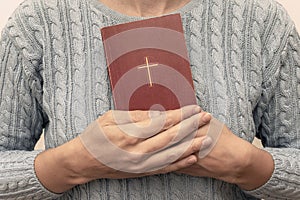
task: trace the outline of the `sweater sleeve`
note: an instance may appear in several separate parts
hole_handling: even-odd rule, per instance
[[[291,25],[281,29],[274,29],[279,34],[280,30],[284,33],[288,32],[287,36],[281,35],[280,39],[276,39],[281,42],[276,49],[274,45],[268,45],[269,53],[272,57],[267,64],[265,69],[265,80],[263,84],[263,89],[260,102],[254,113],[255,119],[257,126],[257,134],[261,139],[266,151],[272,155],[275,165],[273,174],[266,184],[252,191],[245,191],[248,193],[259,198],[266,199],[300,199],[300,39],[295,27]],[[270,37],[270,41],[274,43],[274,38]]]
[[[35,158],[40,151],[33,151],[34,147],[42,132],[43,127],[47,122],[47,118],[41,109],[42,99],[42,81],[35,69],[42,63],[39,62],[40,52],[37,43],[33,42],[31,33],[25,33],[28,28],[22,19],[26,19],[22,14],[22,6],[28,7],[25,2],[9,21],[3,32],[0,43],[0,138],[0,199],[53,199],[59,196],[52,193],[42,186],[35,173],[34,166],[34,162]]]

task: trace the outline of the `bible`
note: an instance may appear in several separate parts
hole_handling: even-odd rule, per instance
[[[120,110],[165,110],[176,109],[188,105],[196,104],[196,100],[190,66],[180,14],[169,15],[105,27],[101,29],[101,32],[112,91],[115,109]]]

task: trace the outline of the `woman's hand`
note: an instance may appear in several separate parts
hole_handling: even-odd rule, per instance
[[[212,119],[209,124],[199,128],[198,134],[203,135],[207,134],[211,127],[209,126],[221,126],[221,132],[218,140],[216,144],[209,154],[202,159],[198,159],[197,163],[183,169],[178,170],[178,172],[194,176],[207,177],[212,177],[227,182],[239,185],[243,189],[248,190],[252,190],[261,186],[268,181],[271,176],[274,169],[274,165],[272,157],[269,153],[258,148],[246,141],[233,134],[229,128],[220,122],[218,123],[212,123],[217,119]],[[214,127],[213,130],[217,130],[219,128]]]
[[[54,192],[59,193],[63,192],[78,184],[82,184],[95,179],[106,178],[128,178],[165,173],[182,169],[194,164],[198,158],[193,154],[199,151],[202,142],[205,137],[197,134],[197,129],[209,122],[210,117],[197,106],[188,106],[181,109],[163,112],[155,111],[110,111],[89,125],[86,130],[73,140],[59,147],[44,152],[38,156],[35,163],[35,167],[37,175],[46,188]]]

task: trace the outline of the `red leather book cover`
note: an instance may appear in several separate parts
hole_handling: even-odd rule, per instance
[[[118,110],[165,110],[176,109],[187,105],[196,104],[196,101],[189,61],[180,14],[173,14],[165,16],[153,18],[122,24],[102,28],[101,31],[112,90],[115,108]]]

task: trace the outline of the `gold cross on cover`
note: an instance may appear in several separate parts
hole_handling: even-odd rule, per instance
[[[138,67],[138,69],[141,69],[146,68],[147,70],[149,82],[150,87],[151,87],[153,86],[151,74],[150,68],[156,66],[158,66],[158,64],[149,64],[148,57],[145,57],[145,59],[146,65]]]

